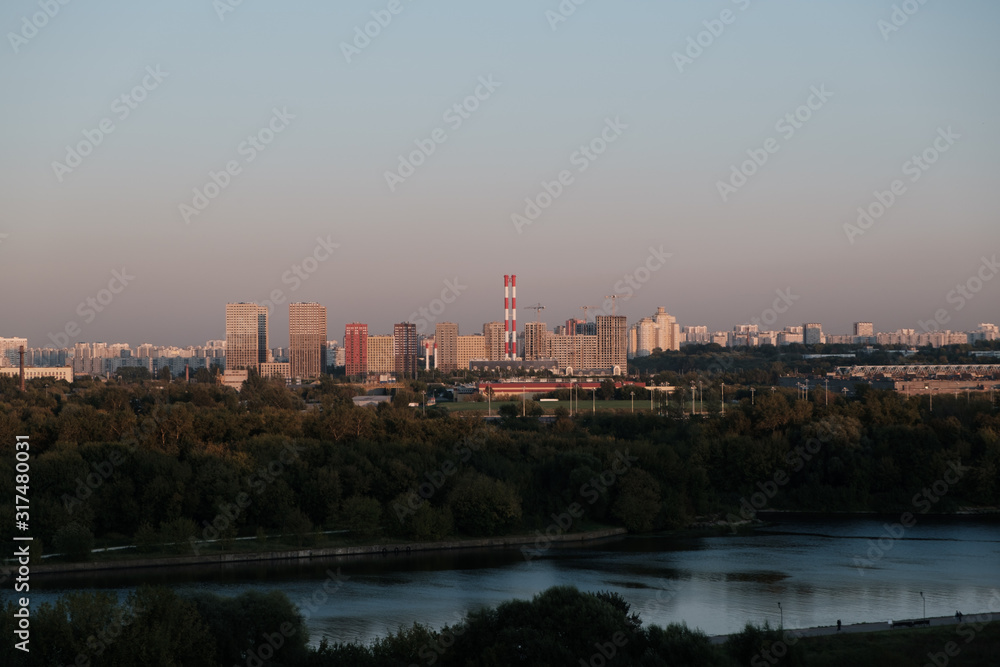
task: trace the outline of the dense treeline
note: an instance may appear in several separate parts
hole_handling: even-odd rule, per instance
[[[34,614],[29,654],[20,653],[7,641],[0,648],[2,664],[21,664],[25,667],[59,665],[124,667],[166,665],[209,667],[216,665],[323,667],[348,664],[352,667],[407,667],[413,665],[508,667],[514,665],[609,665],[653,667],[727,667],[746,663],[781,637],[774,630],[749,627],[724,646],[712,645],[704,634],[674,623],[665,628],[644,625],[625,599],[615,593],[582,593],[572,587],[552,587],[529,600],[513,600],[469,613],[454,624],[437,630],[418,624],[397,630],[366,645],[321,642],[312,648],[302,613],[281,593],[248,592],[229,599],[201,593],[184,597],[166,588],[142,587],[121,602],[109,593],[73,593],[60,598],[55,605],[43,604]],[[14,606],[6,605],[0,627],[6,637],[14,633]],[[802,664],[798,647],[784,662],[791,666]]]
[[[36,380],[21,394],[11,380],[0,380],[0,493],[10,499],[15,493],[14,436],[31,436],[31,532],[47,551],[87,556],[89,536],[145,546],[166,542],[190,554],[192,540],[280,533],[308,542],[314,530],[348,530],[367,540],[491,535],[549,529],[576,530],[596,524],[623,526],[634,531],[680,527],[698,519],[731,514],[756,492],[765,492],[768,509],[952,511],[960,506],[1000,506],[1000,416],[987,400],[936,396],[932,413],[926,400],[862,389],[850,401],[837,396],[826,406],[821,392],[799,401],[793,392],[762,391],[727,408],[725,416],[673,418],[640,413],[559,414],[553,423],[512,416],[485,426],[480,416],[410,409],[408,391],[376,409],[355,407],[348,387],[329,382],[297,392],[255,377],[240,393],[211,384],[157,382],[128,385],[85,381],[47,386]],[[0,526],[8,535],[14,523],[13,506],[0,505]],[[915,502],[915,497],[947,478],[946,491]],[[570,529],[555,520],[575,507]]]
[[[676,623],[663,627],[643,624],[642,610],[634,611],[626,599],[613,592],[583,593],[572,587],[553,587],[527,600],[513,600],[468,613],[453,624],[436,630],[420,624],[395,631],[366,645],[321,642],[311,645],[303,614],[280,592],[249,592],[227,599],[208,594],[180,595],[168,589],[141,587],[122,602],[109,593],[73,593],[33,611],[31,652],[19,652],[9,640],[0,645],[0,664],[46,667],[57,665],[124,667],[213,666],[280,667],[412,667],[416,665],[446,667],[574,666],[597,667],[728,667],[774,665],[823,667],[946,664],[950,656],[960,655],[961,664],[970,667],[997,665],[1000,630],[988,614],[968,618],[958,626],[861,634],[841,633],[823,637],[806,637],[802,632],[749,624],[722,643],[713,643],[704,633]],[[0,610],[0,635],[13,636],[15,608],[10,603]]]

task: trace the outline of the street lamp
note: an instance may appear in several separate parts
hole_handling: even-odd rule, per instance
[[[721,384],[721,413],[723,417],[725,413],[725,407],[724,390],[725,384],[723,381]]]
[[[921,590],[920,595],[921,596],[923,603],[923,618],[926,618],[926,599],[923,592]]]
[[[932,413],[933,409],[933,399],[932,394],[930,388],[928,384],[925,384],[925,390],[927,390],[929,396],[929,400],[930,410]]]
[[[755,404],[755,398],[754,394],[755,392],[755,388],[751,386],[750,390],[751,392],[751,396],[752,406],[756,405]]]
[[[692,401],[692,414],[691,412],[692,417],[694,416],[695,412],[695,399],[696,395],[695,390],[695,383],[691,381]]]
[[[779,601],[777,604],[779,608],[780,620],[779,624],[779,628],[783,628],[783,610]]]
[[[631,401],[631,412],[634,413],[634,391],[630,391]]]
[[[592,414],[596,416],[596,387],[592,387]]]

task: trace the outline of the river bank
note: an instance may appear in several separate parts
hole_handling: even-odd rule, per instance
[[[31,570],[34,575],[146,568],[158,568],[194,565],[226,565],[267,561],[295,560],[336,557],[378,557],[426,552],[478,549],[510,549],[518,547],[541,548],[535,543],[540,539],[534,535],[520,535],[493,538],[465,539],[425,542],[396,542],[348,546],[241,552],[227,552],[188,556],[175,556],[66,563],[48,563],[32,565]],[[545,540],[554,544],[567,545],[623,536],[628,533],[623,527],[557,535]]]

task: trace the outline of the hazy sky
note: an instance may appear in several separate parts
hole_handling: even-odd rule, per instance
[[[345,322],[359,320],[380,334],[425,307],[469,334],[502,317],[502,275],[518,274],[519,324],[536,317],[524,307],[541,301],[550,328],[619,291],[618,311],[633,321],[662,305],[683,324],[722,329],[768,315],[779,290],[792,296],[772,327],[820,321],[828,333],[848,333],[854,320],[873,320],[877,329],[918,328],[939,310],[946,328],[960,330],[1000,319],[1000,268],[982,262],[1000,253],[997,210],[1000,4],[992,0],[926,1],[848,0],[821,2],[717,0],[711,2],[510,0],[490,3],[449,0],[325,1],[205,0],[68,2],[47,1],[9,0],[0,7],[2,118],[0,126],[0,336],[28,336],[30,346],[43,346],[72,322],[70,340],[187,345],[224,337],[224,303],[282,297],[271,320],[272,345],[287,344],[287,301],[318,301],[328,307],[330,338],[342,339]],[[858,226],[858,207],[880,212],[884,214]]]

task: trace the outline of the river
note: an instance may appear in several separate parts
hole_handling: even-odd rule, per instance
[[[574,585],[584,591],[614,590],[626,598],[646,623],[684,622],[711,635],[736,632],[748,621],[769,621],[789,628],[916,617],[933,616],[986,611],[1000,588],[1000,525],[995,518],[970,517],[922,518],[897,539],[899,528],[885,529],[900,517],[842,518],[777,516],[769,527],[746,534],[710,536],[635,536],[570,548],[554,548],[528,561],[518,549],[489,552],[464,551],[375,558],[185,568],[32,577],[32,605],[50,601],[68,590],[111,589],[123,596],[141,582],[167,585],[180,592],[206,591],[230,596],[249,589],[280,590],[310,612],[307,622],[314,645],[324,636],[333,641],[367,641],[414,621],[436,627],[457,621],[467,611],[513,598],[527,598],[553,585]],[[326,586],[333,594],[323,593],[323,583],[339,569],[340,575]]]

